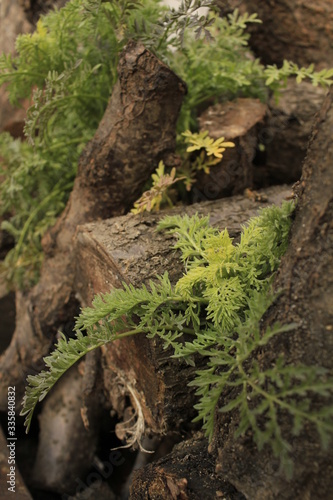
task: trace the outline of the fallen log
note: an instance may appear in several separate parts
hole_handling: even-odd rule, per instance
[[[75,372],[64,380],[44,402],[40,415],[41,432],[39,438],[37,461],[35,465],[36,478],[40,487],[62,492],[71,491],[77,477],[82,476],[91,463],[88,459],[80,462],[80,454],[75,455],[75,449],[82,449],[82,441],[86,441],[84,448],[89,455],[96,444],[79,423],[80,432],[73,430],[80,406],[84,422],[94,429],[103,393],[105,398],[103,406],[118,414],[118,418],[123,421],[116,425],[115,431],[119,439],[127,441],[132,431],[140,444],[145,435],[151,434],[160,438],[166,434],[173,439],[179,440],[182,432],[189,432],[196,427],[191,421],[195,415],[193,405],[195,401],[194,390],[185,383],[193,378],[195,368],[170,358],[159,339],[149,340],[143,336],[137,336],[132,340],[125,339],[105,346],[102,351],[101,374],[91,367],[95,365],[93,357],[98,355],[98,350],[90,353],[84,362],[86,375],[81,384]],[[182,264],[172,247],[174,238],[167,234],[156,232],[156,225],[163,214],[147,214],[135,216],[128,215],[78,226],[73,244],[73,260],[76,264],[74,288],[78,299],[83,306],[90,304],[95,294],[121,287],[123,281],[137,286],[148,285],[149,280],[156,280],[156,275],[168,270],[173,283],[183,274]],[[220,228],[227,227],[232,237],[239,236],[241,226],[265,204],[243,196],[235,196],[227,200],[205,203],[174,209],[171,213],[180,213],[209,215],[212,224]],[[269,203],[277,204],[291,193],[290,187],[272,187],[265,191]],[[60,416],[58,408],[61,400],[68,401],[67,393],[72,395],[70,405],[63,403]],[[71,467],[63,460],[63,456],[70,457]],[[82,388],[84,386],[84,400],[80,403]],[[67,435],[71,435],[70,441],[66,447]],[[133,416],[131,424],[126,421]],[[76,471],[70,477],[70,471]]]
[[[27,373],[41,370],[41,358],[47,354],[59,327],[74,317],[77,305],[73,290],[74,264],[72,254],[72,238],[78,224],[125,213],[138,196],[144,183],[162,159],[167,163],[167,156],[174,151],[175,143],[175,126],[182,99],[185,92],[185,86],[171,70],[141,45],[132,42],[123,50],[118,69],[119,78],[97,132],[84,151],[79,161],[78,174],[67,206],[55,226],[43,239],[45,258],[39,283],[26,295],[18,294],[16,329],[10,346],[0,358],[0,408],[6,408],[7,385],[15,385],[18,399],[22,397]]]
[[[98,351],[90,352],[82,363],[85,367],[82,382],[75,369],[57,386],[43,404],[40,415],[40,431],[34,482],[41,488],[67,493],[72,490],[78,477],[82,477],[91,464],[91,457],[95,448],[96,424],[102,401],[103,407],[117,413],[121,422],[116,425],[115,431],[119,439],[126,440],[133,430],[139,443],[145,435],[154,435],[159,439],[166,434],[173,439],[179,440],[183,431],[187,432],[196,427],[191,421],[195,415],[193,405],[195,401],[194,390],[187,387],[186,382],[193,378],[194,368],[169,357],[159,340],[149,340],[142,336],[137,336],[132,340],[125,339],[110,344],[103,349],[101,362],[98,357]],[[121,287],[123,281],[137,286],[148,285],[149,279],[156,280],[156,275],[168,270],[173,283],[182,275],[183,267],[171,245],[175,239],[166,233],[156,233],[156,226],[163,213],[136,215],[131,214],[78,226],[73,243],[72,261],[76,263],[73,289],[82,306],[89,305],[95,294]],[[212,224],[220,228],[228,227],[231,236],[238,237],[242,225],[265,204],[244,196],[236,196],[228,199],[173,209],[172,213],[181,213],[209,215]],[[265,192],[269,203],[278,204],[292,192],[287,186],[269,188]],[[83,449],[87,460],[81,459],[82,453],[75,452]],[[130,417],[134,417],[130,426],[127,421]],[[81,417],[87,429],[83,428]]]
[[[260,188],[276,184],[293,183],[300,179],[304,159],[315,115],[319,110],[327,92],[324,88],[314,86],[308,82],[297,83],[295,79],[289,79],[286,87],[280,90],[277,100],[273,95],[266,106],[256,99],[241,98],[231,102],[217,104],[208,108],[199,118],[199,124],[202,131],[207,130],[212,138],[217,139],[221,137],[234,142],[236,147],[225,151],[221,162],[210,169],[210,174],[198,173],[198,181],[193,187],[193,197],[194,201],[215,199],[232,194],[243,192],[245,188]]]

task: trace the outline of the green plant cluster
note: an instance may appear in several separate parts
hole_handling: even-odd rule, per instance
[[[4,226],[14,237],[16,245],[1,267],[8,280],[21,288],[31,286],[38,278],[39,267],[42,260],[40,239],[47,228],[51,226],[67,200],[76,174],[78,159],[85,145],[94,134],[102,117],[117,76],[117,65],[120,52],[129,39],[141,41],[186,81],[189,91],[181,111],[178,126],[178,133],[190,128],[194,131],[196,115],[200,109],[217,99],[229,99],[241,95],[251,95],[266,99],[269,84],[275,89],[288,75],[311,78],[315,84],[330,84],[332,75],[328,70],[316,74],[311,67],[305,70],[287,62],[282,69],[266,68],[253,58],[247,45],[249,37],[245,30],[249,23],[259,22],[256,15],[239,15],[237,10],[226,18],[219,18],[214,9],[212,0],[181,0],[178,9],[168,9],[158,0],[71,0],[62,9],[53,11],[41,18],[34,33],[18,36],[16,44],[17,55],[0,55],[0,85],[6,83],[12,104],[18,104],[25,97],[31,101],[25,128],[29,146],[20,144],[5,137],[0,138],[0,156],[4,159],[0,174],[3,180],[0,185],[0,214],[6,213],[8,222]],[[203,16],[198,14],[199,7],[208,7],[208,14]],[[20,151],[12,161],[12,150]],[[51,201],[49,206],[44,200],[47,195]]]
[[[11,215],[9,219],[2,222],[1,228],[13,236],[15,241],[15,246],[8,253],[4,262],[0,263],[0,271],[5,274],[9,283],[15,283],[21,288],[31,284],[37,282],[43,257],[41,240],[47,229],[54,224],[59,213],[64,209],[68,194],[72,187],[74,174],[76,169],[77,155],[74,150],[48,151],[47,155],[42,154],[27,143],[19,140],[15,140],[8,134],[2,133],[0,137],[0,151],[3,157],[3,163],[0,167],[0,176],[4,177],[0,188],[1,198],[0,207],[2,213]]]
[[[12,139],[8,134],[0,134],[0,201],[0,213],[7,216],[1,227],[14,237],[15,245],[1,264],[1,273],[6,276],[7,282],[19,288],[26,288],[37,282],[42,258],[41,238],[63,209],[71,191],[77,170],[78,159],[84,147],[94,134],[104,113],[113,86],[117,78],[117,65],[120,52],[131,37],[135,17],[134,10],[141,9],[141,15],[157,21],[161,11],[155,0],[145,0],[145,5],[127,0],[108,2],[85,0],[70,0],[63,9],[52,11],[38,21],[34,34],[19,35],[16,42],[17,55],[0,55],[0,84],[6,84],[12,104],[20,105],[20,99],[29,99],[31,104],[28,110],[25,128],[27,143]]]
[[[311,393],[330,396],[333,386],[324,369],[315,366],[289,365],[277,354],[276,364],[263,371],[255,356],[274,336],[292,330],[296,325],[275,325],[264,332],[260,331],[260,319],[272,301],[271,285],[274,274],[287,247],[293,204],[285,202],[281,208],[273,206],[263,210],[244,227],[239,242],[234,245],[227,231],[219,231],[209,226],[209,218],[169,216],[161,220],[157,229],[168,231],[177,236],[176,249],[180,250],[185,269],[183,277],[173,287],[167,273],[146,287],[137,288],[124,284],[123,288],[95,297],[92,307],[83,309],[76,322],[76,338],[67,341],[63,335],[55,349],[45,360],[47,369],[34,376],[29,376],[22,413],[25,417],[28,431],[35,405],[44,398],[63,373],[88,352],[114,340],[138,334],[161,338],[166,349],[171,347],[174,356],[194,365],[198,355],[206,359],[206,367],[198,371],[190,384],[196,387],[199,400],[195,407],[199,411],[196,420],[201,420],[207,436],[211,439],[214,429],[214,414],[217,408],[223,413],[239,410],[239,422],[237,436],[249,431],[259,448],[270,444],[286,473],[291,473],[292,463],[290,458],[291,446],[281,432],[279,417],[281,412],[287,412],[293,420],[292,432],[297,435],[307,421],[315,425],[321,437],[323,445],[327,446],[333,428],[331,420],[333,408],[328,406],[319,410],[311,410]],[[235,391],[232,400],[228,399],[231,390]]]

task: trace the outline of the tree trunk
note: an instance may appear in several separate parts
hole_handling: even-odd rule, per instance
[[[333,117],[333,89],[331,89],[323,105],[315,123],[297,193],[300,199],[292,232],[290,245],[281,266],[275,288],[283,291],[272,308],[266,314],[264,328],[278,321],[283,324],[295,322],[299,325],[295,331],[277,336],[261,354],[260,364],[268,366],[275,362],[279,354],[283,353],[288,364],[300,363],[325,367],[332,375],[333,363],[333,190],[333,152],[332,139]],[[217,464],[222,478],[230,481],[248,498],[260,500],[305,498],[326,499],[331,497],[333,485],[333,448],[322,450],[318,434],[312,426],[307,426],[298,437],[291,436],[291,423],[287,418],[281,421],[282,433],[292,442],[292,455],[294,462],[294,474],[291,483],[276,471],[277,462],[268,448],[259,452],[248,437],[244,436],[235,441],[233,435],[239,418],[234,414],[231,421],[218,413],[213,449],[218,453]],[[312,398],[312,408],[321,408],[323,404],[332,403],[332,398]]]
[[[256,55],[260,57],[264,64],[276,64],[281,65],[284,59],[287,59],[304,66],[314,63],[318,69],[333,66],[333,4],[331,0],[318,0],[314,3],[307,0],[217,0],[217,4],[223,12],[239,8],[241,12],[257,13],[263,24],[255,24],[250,27],[251,36],[250,45]]]
[[[17,320],[15,333],[10,346],[0,359],[0,408],[6,408],[7,385],[16,385],[17,398],[23,395],[26,373],[42,368],[41,358],[46,355],[59,327],[72,319],[76,314],[77,302],[73,293],[74,264],[72,253],[72,238],[78,224],[125,213],[137,198],[144,183],[162,159],[167,163],[169,154],[173,152],[175,145],[175,126],[185,89],[185,85],[172,71],[141,45],[130,42],[120,58],[118,70],[119,80],[115,87],[104,116],[94,137],[87,146],[79,161],[78,174],[66,209],[54,227],[43,240],[43,246],[46,254],[39,282],[27,296],[17,295]]]

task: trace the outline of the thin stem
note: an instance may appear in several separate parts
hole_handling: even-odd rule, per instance
[[[7,77],[23,77],[27,76],[38,77],[45,79],[46,78],[44,74],[37,73],[37,72],[24,71],[20,70],[22,71],[11,72],[3,73],[0,77],[0,81],[3,80],[5,81]]]
[[[86,93],[77,94],[65,96],[63,96],[60,98],[54,99],[48,102],[40,109],[39,114],[37,114],[30,127],[28,128],[32,131],[31,132],[35,130],[38,121],[41,113],[45,112],[48,108],[53,107],[57,107],[65,101],[83,98],[101,100],[107,103],[108,103],[109,99],[98,95]]]
[[[48,152],[49,151],[57,150],[59,147],[61,148],[69,146],[73,144],[86,143],[88,140],[88,138],[81,136],[83,137],[76,138],[69,141],[65,141],[53,144],[53,145],[48,148]]]

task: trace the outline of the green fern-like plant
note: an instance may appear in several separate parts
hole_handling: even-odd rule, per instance
[[[202,30],[198,29],[200,34],[207,34],[196,39],[195,33],[188,30],[183,37],[182,45],[167,58],[168,65],[187,83],[188,92],[181,111],[178,126],[179,133],[189,129],[193,131],[197,126],[197,114],[209,104],[219,101],[232,100],[239,96],[248,97],[255,97],[266,102],[271,90],[278,96],[278,91],[286,82],[288,78],[294,76],[298,82],[304,79],[309,79],[315,85],[327,86],[332,85],[333,69],[324,69],[317,73],[312,65],[305,69],[292,62],[285,60],[281,68],[270,65],[266,67],[252,55],[248,43],[250,36],[246,30],[248,25],[261,22],[255,14],[246,14],[241,15],[237,9],[226,17],[221,17],[211,8],[206,17],[206,27]],[[195,0],[189,1],[186,3],[195,3]]]
[[[123,288],[95,297],[92,307],[84,308],[76,322],[76,338],[66,341],[64,336],[59,340],[55,350],[44,360],[48,369],[29,377],[21,414],[26,416],[26,425],[28,431],[35,405],[43,399],[65,371],[90,351],[114,340],[134,335],[143,334],[150,338],[158,336],[162,339],[165,348],[171,347],[176,358],[180,358],[193,365],[198,354],[206,359],[206,367],[198,371],[190,384],[196,387],[199,400],[195,407],[199,411],[196,420],[202,421],[207,436],[211,439],[214,428],[214,413],[217,408],[223,413],[239,410],[239,425],[236,437],[250,430],[259,449],[270,444],[275,455],[281,459],[281,466],[287,474],[291,475],[292,465],[290,457],[291,446],[281,432],[279,418],[280,412],[287,412],[293,420],[292,432],[298,435],[306,421],[316,426],[324,446],[328,445],[333,428],[331,420],[333,409],[330,405],[319,410],[311,410],[311,393],[327,397],[332,394],[333,383],[324,369],[316,366],[288,365],[277,353],[275,365],[262,371],[256,358],[256,352],[268,344],[272,337],[289,331],[297,325],[275,325],[261,333],[259,322],[272,300],[271,289],[272,278],[287,247],[293,204],[285,202],[281,208],[275,207],[266,208],[244,228],[239,243],[234,244],[227,231],[219,231],[209,226],[209,218],[169,216],[161,220],[157,229],[168,231],[177,236],[176,249],[180,250],[185,269],[183,277],[172,287],[167,273],[140,289],[124,283]],[[223,406],[220,397],[229,393],[232,388],[237,394]]]

